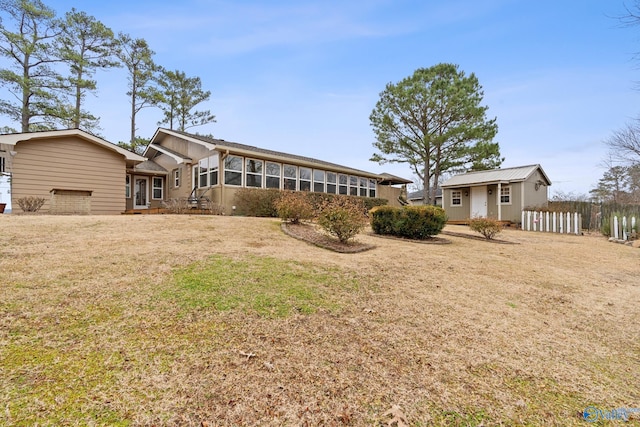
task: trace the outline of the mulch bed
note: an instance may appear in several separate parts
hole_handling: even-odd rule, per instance
[[[375,245],[356,242],[341,243],[336,239],[321,232],[312,224],[301,224],[282,223],[282,229],[287,235],[325,249],[341,253],[356,253],[361,252],[375,248]]]
[[[505,244],[518,244],[520,243],[498,239],[492,238],[494,239],[487,239],[482,236],[473,235],[465,233],[461,233],[448,231],[442,231],[441,234],[457,237],[465,238],[475,240],[483,241],[492,243]]]

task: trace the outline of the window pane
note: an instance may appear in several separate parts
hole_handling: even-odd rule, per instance
[[[329,183],[336,183],[336,180],[337,176],[335,173],[331,172],[327,172],[326,177],[326,182]]]
[[[339,177],[339,184],[342,185],[347,185],[348,181],[348,179],[347,175],[340,174]]]
[[[262,176],[260,175],[248,174],[246,176],[246,180],[245,185],[248,187],[262,187]]]
[[[285,177],[284,184],[284,189],[289,190],[295,191],[296,189],[296,180],[294,179],[286,179]]]
[[[369,192],[369,197],[375,198],[376,196],[376,190],[374,189],[370,189]]]
[[[367,189],[365,188],[360,188],[359,195],[362,197],[366,197],[367,195]]]
[[[266,162],[266,175],[275,176],[280,176],[280,163]]]
[[[343,185],[339,186],[339,194],[343,195],[347,195],[348,193],[348,187],[346,186],[341,186]]]
[[[311,169],[307,168],[300,167],[299,171],[300,173],[300,179],[303,180],[311,180]]]
[[[297,170],[296,166],[288,165],[284,165],[284,176],[290,178],[296,178],[297,176]]]
[[[266,183],[266,188],[273,188],[277,189],[280,188],[280,178],[278,177],[267,176],[266,178],[265,185]],[[295,180],[294,183],[295,185]]]
[[[349,194],[353,196],[357,196],[358,194],[358,188],[356,187],[350,187],[350,191]]]
[[[200,174],[199,187],[207,187],[208,185],[208,176],[205,172],[204,174]]]
[[[246,173],[255,173],[262,174],[262,170],[263,162],[260,160],[247,159],[246,164]]]
[[[217,168],[215,169],[211,169],[210,174],[210,185],[213,186],[218,184],[218,172]]]
[[[326,192],[330,194],[335,194],[336,192],[337,186],[334,184],[330,184],[328,183],[326,187]]]
[[[225,170],[242,171],[242,158],[237,156],[227,156],[224,162]]]
[[[240,172],[226,171],[225,172],[225,184],[230,185],[240,186],[242,183],[242,176]]]
[[[325,176],[325,174],[323,170],[314,170],[313,173],[313,177],[314,181],[320,182],[324,182]]]
[[[309,181],[305,181],[301,180],[300,183],[300,191],[310,191],[311,187],[311,182]]]

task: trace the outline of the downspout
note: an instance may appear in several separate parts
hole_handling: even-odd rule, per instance
[[[225,193],[226,193],[225,189],[226,185],[224,183],[224,171],[223,169],[224,161],[229,154],[229,150],[227,149],[221,154],[218,167],[219,175],[219,179],[218,179],[220,187],[220,199],[219,203],[221,206],[225,206]],[[234,213],[231,211],[230,215]]]

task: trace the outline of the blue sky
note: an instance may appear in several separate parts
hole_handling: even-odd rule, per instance
[[[406,165],[370,163],[374,148],[369,116],[386,84],[411,75],[415,69],[443,62],[457,63],[467,74],[475,73],[483,87],[489,117],[497,117],[498,136],[505,167],[541,163],[553,183],[550,193],[587,193],[602,175],[601,163],[607,150],[602,141],[638,114],[640,63],[632,59],[640,49],[640,28],[623,28],[614,17],[624,13],[624,2],[615,0],[556,1],[484,0],[456,0],[406,1],[401,0],[221,1],[214,0],[85,2],[60,0],[44,1],[61,15],[73,6],[94,16],[113,29],[146,39],[156,54],[156,63],[201,78],[204,88],[212,92],[211,100],[202,107],[217,115],[217,124],[191,129],[231,141],[313,157],[374,172],[389,172],[411,179],[415,177]],[[99,93],[88,97],[86,107],[101,118],[102,135],[113,143],[129,139],[129,108],[124,70],[98,73]],[[138,117],[138,136],[152,137],[162,113],[154,108],[145,110]],[[9,124],[2,117],[0,125]]]

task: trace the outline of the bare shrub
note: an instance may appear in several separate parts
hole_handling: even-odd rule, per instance
[[[273,204],[279,218],[283,220],[296,224],[303,220],[313,219],[314,215],[314,209],[308,198],[304,192],[283,191],[278,199],[275,200]]]
[[[23,197],[16,200],[19,207],[25,212],[36,212],[40,210],[40,208],[45,204],[45,199],[41,197],[27,196],[29,197]]]
[[[487,239],[493,239],[496,235],[502,231],[502,226],[500,222],[494,219],[488,218],[471,218],[469,221],[469,226],[471,230],[477,232],[481,234]]]
[[[338,238],[341,243],[345,243],[350,239],[362,231],[369,221],[365,213],[366,209],[363,203],[358,200],[345,197],[337,197],[325,202],[320,207],[320,212],[317,219],[318,224],[326,231],[330,234]]]
[[[178,214],[182,214],[188,211],[191,207],[188,198],[173,198],[163,202],[163,205],[172,213]]]

